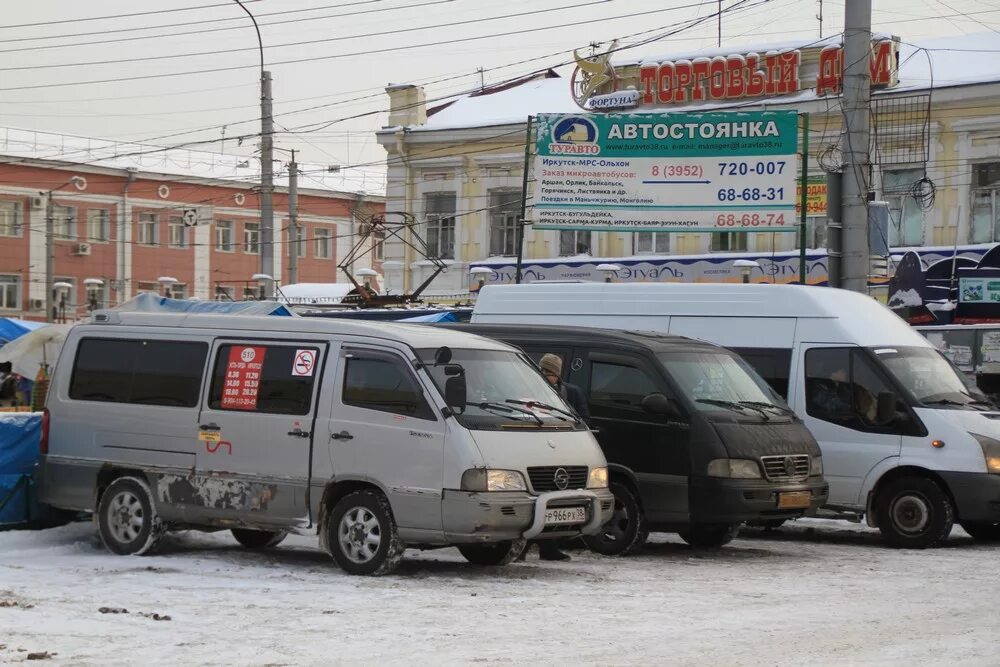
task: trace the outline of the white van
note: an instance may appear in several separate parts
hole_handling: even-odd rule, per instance
[[[38,474],[41,502],[60,508],[93,512],[104,545],[119,555],[149,553],[166,529],[231,529],[236,539],[249,549],[275,546],[289,532],[319,534],[321,543],[344,570],[353,574],[382,574],[396,568],[406,547],[427,548],[455,545],[472,564],[503,565],[521,553],[526,540],[592,535],[610,518],[613,506],[604,456],[588,428],[556,394],[526,356],[507,345],[469,334],[420,326],[310,318],[131,313],[110,311],[72,329],[64,345],[47,398]]]
[[[947,537],[956,521],[977,540],[1000,540],[1000,413],[969,389],[953,366],[926,340],[901,319],[871,298],[849,291],[819,287],[723,284],[611,283],[533,284],[486,287],[480,294],[471,320],[476,323],[534,323],[656,331],[702,339],[737,350],[789,403],[819,442],[830,492],[826,508],[845,518],[866,518],[892,545],[915,548],[930,547]]]

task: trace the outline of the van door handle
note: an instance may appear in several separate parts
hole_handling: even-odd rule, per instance
[[[338,440],[344,440],[344,441],[353,439],[353,435],[345,430],[340,431],[342,432],[330,434],[331,439]]]
[[[306,438],[310,437],[310,432],[301,430],[300,428],[295,428],[287,433],[288,435],[297,437]]]
[[[199,426],[200,430],[205,431],[220,431],[220,426],[214,423],[210,423],[208,424],[203,424]]]

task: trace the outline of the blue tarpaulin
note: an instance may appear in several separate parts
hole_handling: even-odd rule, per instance
[[[0,413],[0,526],[15,524],[25,524],[41,518],[45,512],[35,502],[33,495],[34,488],[31,482],[31,475],[39,455],[39,441],[41,430],[41,413]]]
[[[18,338],[23,335],[46,324],[45,322],[34,322],[12,318],[0,318],[0,346]]]
[[[156,312],[233,314],[250,315],[295,316],[285,305],[272,301],[241,301],[237,302],[171,299],[150,293],[145,293],[139,295],[114,309],[121,311]]]
[[[443,312],[417,316],[398,320],[399,322],[422,323],[453,322],[457,322],[458,320],[454,314],[448,311],[443,311]]]

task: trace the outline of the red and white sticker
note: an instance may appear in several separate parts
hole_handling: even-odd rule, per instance
[[[313,375],[316,359],[316,351],[307,349],[296,350],[293,363],[292,376],[304,376],[308,377]]]

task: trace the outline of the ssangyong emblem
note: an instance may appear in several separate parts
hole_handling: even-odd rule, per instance
[[[563,468],[559,468],[554,472],[553,480],[556,487],[560,490],[566,489],[569,484],[570,478],[568,472]]]
[[[783,464],[785,473],[790,477],[795,475],[796,471],[795,461],[790,455],[784,458]]]

